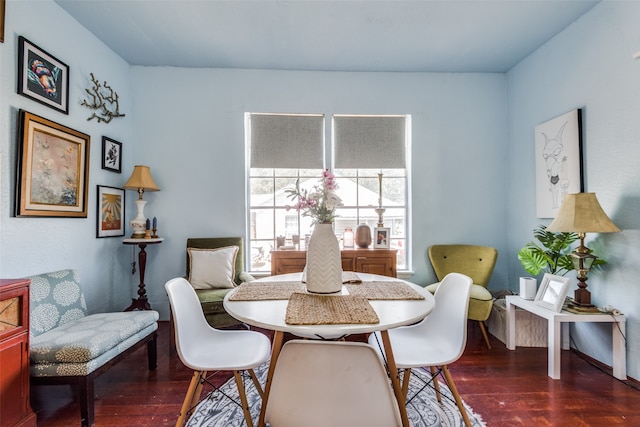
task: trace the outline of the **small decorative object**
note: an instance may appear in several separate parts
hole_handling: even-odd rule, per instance
[[[152,228],[152,236],[153,238],[157,238],[157,218],[155,217],[153,217]]]
[[[333,293],[340,292],[342,288],[342,276],[341,255],[338,241],[333,230],[331,223],[320,223],[315,225],[314,230],[311,236],[307,250],[306,273],[306,287],[308,292],[317,293]]]
[[[569,193],[577,193],[583,191],[582,164],[582,156],[581,109],[576,109],[539,125],[535,127],[535,155],[536,185],[536,213],[538,218],[555,218],[565,195]]]
[[[346,248],[353,248],[354,246],[354,234],[351,227],[347,227],[344,232],[343,235],[343,247]]]
[[[292,237],[292,242],[293,246],[297,249],[299,249],[300,243],[300,235],[296,234],[293,234]]]
[[[145,233],[144,238],[146,239],[150,239],[151,237],[151,224],[149,219],[147,217],[145,225]]]
[[[537,286],[537,280],[532,277],[520,277],[519,282],[520,291],[519,293],[520,297],[526,300],[534,300],[536,294]]]
[[[534,300],[535,304],[556,312],[561,312],[569,286],[570,280],[568,277],[553,275],[546,273],[543,277],[542,281]]]
[[[285,245],[285,236],[277,236],[276,239],[276,248],[279,249]]]
[[[96,118],[99,124],[100,122],[109,123],[113,118],[124,117],[126,115],[119,112],[119,95],[104,81],[102,85],[98,82],[93,73],[90,73],[93,85],[91,89],[84,89],[91,99],[90,103],[86,99],[80,104],[94,111],[87,121],[89,121]]]
[[[100,238],[105,237],[116,237],[124,235],[124,231],[125,193],[124,189],[97,185],[97,233],[96,237]]]
[[[110,138],[103,136],[102,139],[102,169],[109,170],[114,172],[121,173],[122,157],[122,144]]]
[[[69,112],[68,100],[69,90],[69,67],[59,60],[26,39],[20,35],[18,47],[19,51],[18,64],[18,89],[17,93],[48,106],[65,114]]]
[[[374,248],[381,248],[388,249],[390,246],[389,237],[390,239],[390,228],[382,227],[376,227],[374,230]]]
[[[375,209],[375,211],[378,215],[378,220],[377,227],[384,227],[383,219],[383,215],[386,210],[386,209],[382,207],[382,181],[383,175],[381,171],[378,175],[379,187],[379,204],[378,208]]]
[[[144,208],[146,204],[146,201],[142,199],[144,191],[158,191],[160,190],[153,180],[148,166],[136,165],[129,179],[124,186],[125,189],[138,191],[139,196],[138,200],[135,201],[137,209],[137,215],[134,219],[130,221],[130,225],[134,232],[133,233],[132,238],[145,238],[146,224],[147,219],[144,215]]]
[[[363,223],[358,226],[356,230],[356,243],[358,247],[363,248],[368,248],[371,243],[371,230],[368,225]]]
[[[20,124],[18,145],[16,189],[16,216],[87,217],[87,211],[90,141],[90,136],[20,109]]]
[[[336,192],[337,186],[334,175],[327,170],[323,171],[320,184],[313,187],[312,191],[301,190],[297,179],[295,189],[286,190],[288,197],[296,201],[295,209],[304,211],[301,215],[311,217],[315,226],[307,247],[306,280],[307,291],[315,293],[335,293],[342,290],[342,271],[340,250],[338,241],[333,231],[332,224],[336,216],[335,209],[343,204]]]

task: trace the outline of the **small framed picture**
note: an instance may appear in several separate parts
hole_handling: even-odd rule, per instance
[[[102,140],[102,169],[109,170],[114,172],[121,173],[122,157],[122,143],[116,141],[103,135]]]
[[[108,237],[116,237],[124,235],[125,202],[125,193],[124,189],[97,185],[97,238]]]
[[[561,312],[570,283],[570,278],[550,274],[546,273],[543,277],[539,288],[534,300],[534,303],[540,306],[556,312]]]
[[[390,246],[390,228],[382,227],[375,227],[374,230],[374,243],[373,247],[375,248],[388,249]]]
[[[18,80],[17,93],[55,109],[65,114],[69,113],[69,67],[64,63],[21,36],[19,37]]]
[[[87,217],[87,210],[89,171],[90,136],[20,109],[20,118],[16,175],[16,217],[38,216],[59,217]]]

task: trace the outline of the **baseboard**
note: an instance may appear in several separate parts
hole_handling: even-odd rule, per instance
[[[613,377],[613,368],[594,358],[574,348],[569,349],[576,354],[576,355],[589,363],[593,366]],[[633,388],[640,390],[640,381],[627,375],[627,380],[619,380],[622,382]]]

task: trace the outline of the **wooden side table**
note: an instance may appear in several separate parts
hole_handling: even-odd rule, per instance
[[[138,299],[132,299],[132,304],[123,311],[142,310],[152,310],[147,298],[144,280],[146,265],[146,253],[145,249],[147,245],[154,244],[160,244],[165,238],[153,238],[149,239],[141,238],[128,238],[123,240],[123,244],[128,245],[137,245],[140,250],[138,256],[138,265],[140,281],[138,288]]]

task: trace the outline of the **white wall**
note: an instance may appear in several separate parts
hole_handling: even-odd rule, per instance
[[[76,268],[85,287],[88,305],[92,312],[128,306],[137,288],[137,279],[130,276],[131,249],[124,246],[119,238],[96,238],[96,185],[122,187],[132,168],[132,100],[128,65],[52,1],[8,0],[6,4],[5,39],[0,48],[0,151],[2,155],[0,179],[0,276],[4,278],[21,277],[66,268]],[[90,176],[88,186],[88,218],[13,218],[16,150],[18,130],[17,125],[19,108],[90,135]],[[15,93],[17,80],[18,35],[24,37],[68,65],[70,78],[69,116]],[[90,88],[91,71],[102,81],[107,80],[120,95],[120,110],[127,115],[106,125],[86,120],[90,115],[88,108],[79,106],[85,95],[84,88]],[[123,175],[101,169],[101,141],[103,134],[123,143]]]
[[[594,304],[599,306],[612,305],[627,315],[627,366],[630,377],[640,378],[640,305],[640,287],[637,280],[640,275],[640,173],[638,168],[640,153],[640,62],[632,59],[632,54],[640,50],[640,27],[636,24],[640,13],[640,2],[609,1],[598,4],[588,13],[526,59],[508,73],[509,135],[507,219],[509,263],[508,267],[510,282],[515,290],[517,277],[526,274],[515,255],[519,249],[532,238],[532,229],[539,224],[549,225],[550,219],[536,219],[535,206],[534,152],[534,126],[576,108],[583,108],[583,154],[585,191],[595,192],[603,208],[623,232],[614,234],[587,235],[587,246],[597,249],[609,263],[603,270],[590,273],[588,282]],[[608,326],[590,327],[575,328],[571,335],[577,349],[611,365],[610,331]]]
[[[185,273],[185,244],[188,237],[245,235],[244,112],[266,112],[394,114],[411,114],[413,125],[412,167],[413,171],[413,228],[412,232],[414,283],[429,283],[436,280],[426,258],[426,247],[436,243],[463,242],[493,245],[502,253],[491,286],[502,290],[506,285],[505,217],[506,109],[505,75],[499,74],[358,73],[160,68],[133,67],[132,87],[135,93],[134,158],[149,165],[161,192],[148,193],[147,216],[157,216],[161,235],[167,240],[149,250],[155,257],[149,265],[147,282],[155,284],[149,289],[151,305],[166,313],[167,302],[161,285],[169,278]]]

